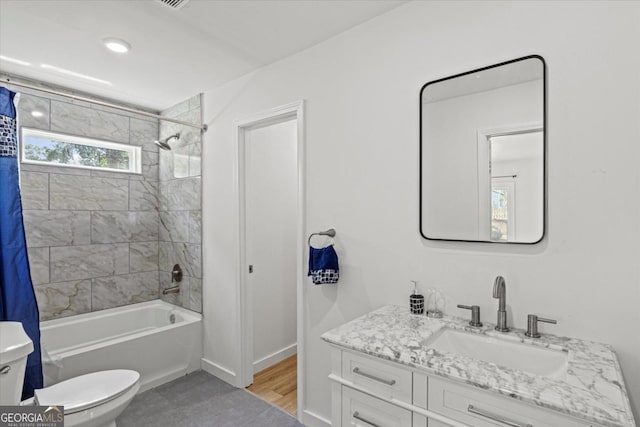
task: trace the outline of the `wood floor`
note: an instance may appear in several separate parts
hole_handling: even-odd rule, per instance
[[[254,383],[246,389],[267,401],[279,407],[297,417],[297,355],[293,355],[274,365],[259,372],[254,375]]]

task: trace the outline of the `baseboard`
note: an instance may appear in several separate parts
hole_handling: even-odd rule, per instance
[[[297,342],[291,345],[283,348],[263,358],[253,362],[253,372],[256,373],[262,371],[262,370],[274,365],[290,356],[296,354],[297,350]]]
[[[228,383],[237,387],[238,379],[236,373],[230,370],[207,359],[203,358],[201,360],[201,366],[204,371],[215,376]]]
[[[302,422],[305,426],[310,427],[331,427],[331,421],[327,419],[308,410],[304,410],[303,413]]]

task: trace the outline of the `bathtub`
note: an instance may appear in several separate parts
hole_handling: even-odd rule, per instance
[[[43,351],[43,367],[46,386],[80,375],[96,371],[121,368],[137,370],[140,374],[140,392],[154,387],[199,369],[202,355],[202,315],[162,301],[147,302],[41,322],[41,340]]]

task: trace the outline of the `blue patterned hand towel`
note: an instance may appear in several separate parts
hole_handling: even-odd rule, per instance
[[[309,260],[309,267],[308,276],[311,276],[314,284],[334,284],[338,282],[339,276],[338,256],[334,249],[333,244],[324,248],[319,249],[310,247]]]

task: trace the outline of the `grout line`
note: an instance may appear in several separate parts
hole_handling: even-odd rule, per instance
[[[51,263],[52,265],[51,258],[51,246],[47,247],[48,253],[48,267],[49,275],[48,279],[47,284],[51,284],[52,272],[52,268]]]
[[[90,244],[94,244],[93,239],[93,211],[89,210],[89,242]]]

